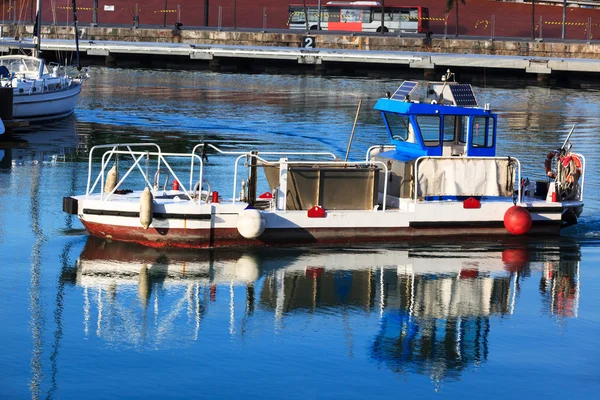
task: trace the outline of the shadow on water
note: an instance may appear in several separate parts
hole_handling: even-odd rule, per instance
[[[64,260],[56,302],[58,310],[62,309],[65,284],[83,288],[84,306],[84,336],[94,335],[117,348],[152,348],[186,347],[202,338],[204,326],[220,316],[228,321],[231,338],[241,338],[247,333],[249,322],[257,312],[274,316],[274,329],[285,335],[287,318],[307,318],[311,315],[327,314],[342,319],[349,354],[355,354],[351,319],[364,312],[375,317],[380,328],[368,345],[371,360],[401,374],[425,374],[436,382],[458,379],[464,369],[478,366],[488,360],[492,337],[490,318],[511,316],[517,307],[522,280],[531,279],[532,271],[541,271],[539,293],[548,314],[560,318],[576,317],[578,308],[580,247],[577,241],[566,239],[531,240],[522,238],[493,241],[472,241],[460,243],[412,243],[381,247],[361,246],[350,249],[331,247],[247,249],[204,251],[154,249],[137,245],[88,237],[76,262],[67,261],[72,244],[66,246],[60,259]],[[57,359],[61,332],[58,328],[52,355],[53,363]],[[229,313],[216,305],[223,295],[229,304]],[[237,316],[235,302],[244,302],[243,316]],[[240,298],[237,287],[244,287],[245,295]],[[54,318],[59,325],[61,312],[57,311]]]

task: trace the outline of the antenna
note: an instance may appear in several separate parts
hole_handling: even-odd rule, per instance
[[[576,124],[574,124],[569,133],[562,146],[561,146],[560,150],[563,150],[566,146],[570,138],[573,133],[576,126]]]

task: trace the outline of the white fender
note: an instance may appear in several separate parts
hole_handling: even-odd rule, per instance
[[[256,209],[250,208],[244,210],[238,214],[237,227],[238,231],[244,238],[249,239],[254,239],[260,236],[264,232],[266,225],[264,218],[261,212]]]
[[[146,187],[140,197],[140,220],[141,224],[145,229],[149,229],[148,228],[152,222],[153,214],[153,196],[151,192],[148,187]]]
[[[116,165],[112,165],[114,166],[108,171],[104,191],[105,193],[109,193],[113,191],[117,184],[118,180],[118,174],[117,170]]]

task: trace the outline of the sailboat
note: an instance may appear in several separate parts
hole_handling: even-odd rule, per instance
[[[38,121],[62,118],[72,114],[83,83],[87,76],[87,72],[80,69],[78,47],[77,51],[77,65],[79,72],[76,76],[68,76],[65,66],[54,63],[47,63],[40,56],[41,6],[41,0],[37,0],[37,12],[34,33],[33,46],[31,46],[31,55],[12,55],[0,56],[0,83],[2,87],[13,87],[13,118],[31,121]],[[76,42],[77,42],[77,20],[75,16],[74,22]],[[24,51],[26,46],[22,46],[19,50]]]

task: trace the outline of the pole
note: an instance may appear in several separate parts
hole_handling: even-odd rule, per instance
[[[350,150],[354,135],[361,106],[362,99],[359,99],[359,101],[353,126],[346,154],[345,159],[344,161],[347,162],[349,155]]]
[[[73,22],[75,38],[76,50],[76,61],[77,69],[79,70],[81,69],[80,65],[79,44],[78,24],[77,15],[77,11],[76,0],[72,0]]]
[[[565,0],[563,0],[563,5],[562,24],[562,39],[565,39],[565,31],[566,17],[566,13],[567,1]]]
[[[33,56],[38,57],[40,53],[40,49],[41,27],[41,0],[36,0],[36,16],[34,30],[34,45],[35,47],[33,51]]]
[[[93,9],[92,22],[92,26],[94,26],[94,27],[98,25],[98,0],[94,0],[93,3]]]
[[[204,26],[207,27],[209,26],[209,0],[204,0]]]
[[[382,1],[381,4],[381,26],[380,28],[381,34],[384,34],[384,23],[385,5],[385,1]]]
[[[321,28],[321,0],[318,0],[318,17],[317,28],[320,32]]]
[[[303,7],[305,18],[305,23],[306,29],[308,32],[309,28],[308,15],[307,11],[306,0],[303,0]]]
[[[168,0],[165,0],[164,9],[163,26],[166,27],[167,12]]]
[[[459,35],[459,0],[457,0],[455,1],[456,5],[456,30],[455,37],[458,37]]]
[[[237,0],[234,0],[233,13],[234,13],[233,17],[233,21],[234,29],[237,29],[237,23],[236,19],[237,13]]]
[[[535,0],[532,0],[532,34],[531,36],[532,40],[535,40]]]

